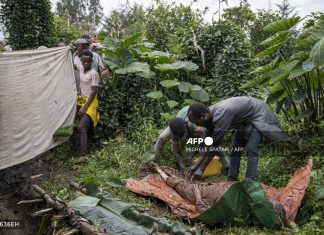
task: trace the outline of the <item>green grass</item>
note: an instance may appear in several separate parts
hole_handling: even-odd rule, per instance
[[[68,186],[68,182],[72,177],[78,183],[90,178],[94,179],[100,191],[109,192],[112,196],[117,197],[124,201],[129,202],[137,203],[148,209],[150,214],[157,216],[165,216],[170,217],[170,210],[166,204],[151,198],[143,197],[135,194],[122,187],[112,187],[108,181],[109,176],[121,179],[136,178],[141,178],[140,173],[140,169],[142,165],[142,154],[154,144],[154,140],[157,135],[157,130],[153,129],[149,129],[145,132],[134,133],[132,140],[122,139],[119,141],[113,140],[109,140],[99,147],[93,149],[92,153],[87,155],[86,160],[81,163],[76,163],[77,156],[71,143],[67,143],[47,153],[45,157],[49,160],[57,162],[63,167],[61,176],[43,182],[43,186],[54,195],[66,201],[73,199],[77,195],[74,190]],[[285,186],[294,170],[306,164],[307,159],[311,156],[314,160],[314,172],[323,170],[324,161],[321,152],[320,147],[314,148],[313,154],[301,157],[292,154],[284,157],[276,155],[275,149],[269,149],[269,151],[264,151],[259,161],[259,180],[262,182],[272,186],[279,187]],[[286,228],[276,232],[276,234],[323,234],[323,207],[318,207],[318,201],[316,198],[315,192],[319,185],[323,185],[323,177],[312,177],[312,181],[307,191],[296,220],[297,225],[295,224],[290,228]],[[205,230],[207,234],[273,234],[273,232],[263,228],[251,227],[221,227],[223,228],[207,229]],[[175,167],[175,160],[171,157],[164,157],[160,163],[161,164]],[[246,156],[243,156],[241,164],[240,175],[240,179],[244,178],[246,161]],[[165,152],[165,156],[172,156],[171,147],[169,143]]]

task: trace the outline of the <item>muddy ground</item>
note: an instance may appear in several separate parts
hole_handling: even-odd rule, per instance
[[[0,235],[33,235],[37,234],[41,223],[41,217],[33,217],[32,214],[38,210],[46,208],[46,206],[43,202],[34,204],[17,205],[18,201],[40,198],[40,196],[34,193],[31,189],[31,185],[36,184],[40,185],[41,181],[52,178],[59,174],[63,174],[59,166],[52,163],[43,161],[39,157],[26,162],[0,171],[0,221],[19,221],[19,228],[14,228],[6,229],[0,228]],[[41,174],[43,174],[33,180],[30,176],[35,176]]]

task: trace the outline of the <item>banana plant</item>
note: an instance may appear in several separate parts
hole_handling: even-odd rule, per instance
[[[284,45],[296,31],[295,26],[302,21],[299,17],[284,19],[271,23],[263,29],[273,34],[260,44],[267,47],[256,56],[261,59],[268,58],[274,58],[267,64],[259,67],[251,73],[256,77],[242,86],[245,87],[257,87],[268,91],[269,94],[267,100],[268,103],[277,103],[287,98],[291,100],[293,111],[293,117],[281,105],[281,107],[288,120],[299,120],[304,119],[309,123],[323,117],[324,113],[324,96],[323,81],[324,76],[323,72],[324,60],[324,18],[320,18],[313,27],[299,34],[296,39],[297,44],[293,51],[288,59],[284,58],[281,53],[285,50]]]

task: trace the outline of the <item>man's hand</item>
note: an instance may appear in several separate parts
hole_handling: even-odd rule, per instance
[[[194,152],[190,154],[189,157],[189,166],[191,167],[193,164],[193,159],[195,156],[195,152]]]
[[[147,167],[148,166],[150,170],[155,171],[156,171],[156,167],[158,166],[155,162],[151,161],[147,163]]]
[[[105,77],[109,77],[111,74],[109,70],[107,69],[106,69],[101,72],[101,76]]]
[[[86,106],[82,106],[84,107],[80,108],[79,113],[78,113],[81,118],[86,114],[87,108]]]
[[[190,174],[190,176],[189,176],[191,181],[197,180],[201,180],[202,178],[202,176],[204,172],[199,168],[198,169]]]

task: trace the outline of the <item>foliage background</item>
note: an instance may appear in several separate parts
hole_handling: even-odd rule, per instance
[[[277,111],[280,121],[291,138],[291,144],[282,146],[264,144],[264,150],[259,165],[259,180],[267,184],[278,187],[284,186],[294,170],[305,164],[307,158],[313,158],[314,164],[311,183],[306,194],[295,224],[279,232],[285,234],[322,234],[324,225],[323,216],[324,207],[323,144],[324,122],[323,117],[324,107],[323,74],[324,28],[323,13],[313,13],[304,19],[299,18],[288,1],[284,0],[277,11],[252,11],[247,0],[241,0],[239,6],[225,9],[223,14],[210,25],[203,21],[204,12],[196,11],[189,6],[168,4],[157,0],[156,7],[146,8],[138,4],[124,6],[113,11],[109,17],[103,18],[100,1],[58,1],[56,15],[50,11],[49,1],[27,1],[1,0],[0,18],[10,35],[8,42],[15,49],[35,48],[41,45],[52,46],[60,40],[70,45],[84,30],[95,36],[98,23],[103,21],[103,26],[96,38],[102,41],[105,47],[102,51],[104,59],[112,71],[112,75],[109,79],[103,78],[99,93],[101,119],[96,130],[96,144],[90,158],[83,164],[76,164],[69,156],[73,154],[69,145],[65,145],[48,153],[50,159],[60,162],[68,168],[78,172],[80,181],[94,176],[101,189],[111,192],[115,195],[129,201],[140,202],[150,206],[153,213],[159,210],[151,201],[131,195],[123,189],[111,188],[106,178],[112,176],[121,178],[139,176],[143,153],[151,149],[158,135],[160,129],[165,127],[170,119],[175,116],[179,109],[194,102],[201,102],[208,105],[231,96],[246,94],[257,96],[266,101]],[[208,232],[239,233],[266,233],[270,232],[255,228],[221,228]],[[164,153],[167,157],[162,160],[162,164],[175,166],[169,145]],[[58,185],[59,190],[53,192],[64,198],[69,190]],[[19,18],[15,12],[24,12]],[[245,171],[243,162],[241,172]]]

